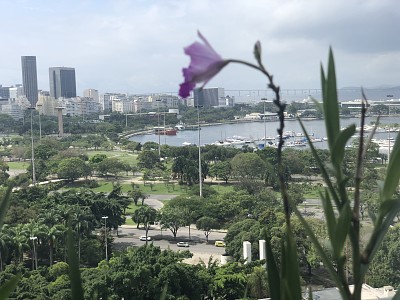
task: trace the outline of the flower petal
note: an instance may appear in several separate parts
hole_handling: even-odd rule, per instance
[[[191,60],[189,65],[187,68],[183,68],[184,83],[180,85],[179,95],[184,98],[188,97],[191,91],[195,88],[196,84],[202,82],[206,83],[222,69],[228,62],[221,57],[211,46],[205,38],[204,38],[199,31],[198,34],[203,43],[195,42],[184,49],[185,54],[189,55]]]

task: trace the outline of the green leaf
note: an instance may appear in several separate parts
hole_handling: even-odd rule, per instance
[[[333,148],[333,144],[340,130],[339,119],[339,113],[337,95],[336,81],[335,68],[333,54],[332,50],[330,47],[329,55],[327,76],[326,80],[322,80],[324,84],[323,92],[324,90],[323,98],[324,114],[326,130],[328,138],[328,142],[329,148],[332,154]]]
[[[0,287],[0,300],[4,300],[8,299],[9,296],[15,289],[21,276],[19,273],[18,275],[16,275],[6,282]]]
[[[8,187],[6,192],[0,204],[0,229],[3,226],[5,217],[7,213],[10,203],[12,189],[11,185],[10,187]]]
[[[311,241],[312,242],[321,258],[321,259],[328,271],[331,277],[335,282],[344,300],[345,299],[346,293],[345,289],[348,289],[348,286],[343,286],[341,279],[340,279],[336,270],[333,266],[331,258],[328,257],[315,235],[313,231],[296,206],[292,206],[294,212],[299,219],[308,235]]]
[[[280,274],[277,267],[272,250],[271,243],[270,245],[270,240],[267,236],[266,241],[266,259],[267,265],[268,279],[271,299],[281,300],[280,299]]]
[[[383,239],[390,225],[392,224],[393,220],[400,210],[400,201],[396,200],[388,200],[380,205],[378,217],[375,223],[375,227],[369,240],[364,252],[364,256],[368,258],[368,262],[371,262]]]
[[[348,234],[350,228],[351,216],[351,211],[350,206],[348,202],[346,202],[342,208],[341,207],[340,213],[336,227],[335,234],[335,239],[331,240],[333,248],[336,257],[337,259],[340,255],[344,246],[346,238]]]
[[[382,200],[390,199],[398,186],[399,182],[400,174],[399,170],[400,162],[400,134],[398,134],[396,140],[393,150],[389,158],[389,164],[387,170],[383,188],[381,192]]]
[[[336,221],[336,219],[334,213],[333,208],[328,191],[326,189],[325,191],[325,196],[323,196],[321,192],[320,194],[324,210],[324,212],[327,224],[327,228],[330,240],[333,241],[335,237]]]
[[[342,131],[340,131],[335,141],[334,142],[331,154],[332,156],[332,160],[334,163],[337,170],[340,168],[344,157],[345,149],[346,144],[351,137],[352,137],[356,130],[356,128],[354,124],[352,124]]]
[[[321,174],[324,180],[328,187],[328,189],[332,196],[336,206],[339,207],[340,203],[339,198],[334,188],[328,172],[324,164],[320,158],[315,148],[313,143],[312,143],[309,135],[304,126],[304,125],[300,119],[299,118],[299,122],[302,129],[307,139],[308,144],[315,159],[321,171]]]
[[[70,272],[71,289],[72,299],[77,300],[84,300],[84,295],[82,285],[81,276],[79,268],[79,263],[77,254],[74,247],[74,240],[72,232],[71,227],[69,227],[67,233],[67,241],[68,257],[68,261]]]
[[[165,300],[166,298],[166,296],[168,288],[168,284],[165,284],[162,289],[161,295],[160,296],[160,300]]]
[[[297,250],[296,244],[293,237],[293,234],[289,226],[287,226],[285,240],[283,244],[282,251],[282,273],[283,291],[284,295],[283,299],[287,300],[291,299],[295,300],[297,299],[301,299],[301,292],[300,277],[298,261]]]

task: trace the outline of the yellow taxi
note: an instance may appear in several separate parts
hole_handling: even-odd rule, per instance
[[[215,241],[215,246],[218,247],[225,247],[226,246],[225,242],[221,241]]]

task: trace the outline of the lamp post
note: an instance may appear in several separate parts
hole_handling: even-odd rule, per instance
[[[42,105],[41,104],[37,104],[39,116],[39,138],[41,142],[42,137],[42,133],[41,122],[41,109]]]
[[[108,261],[108,254],[107,239],[107,231],[106,222],[108,218],[108,216],[102,216],[102,219],[104,219],[104,227],[105,243],[105,251],[106,261]]]
[[[33,130],[33,110],[35,110],[35,108],[33,107],[28,108],[31,110],[31,125],[30,123],[31,129],[31,154],[32,172],[32,180],[33,184],[36,184],[35,164],[34,153],[34,147]]]
[[[265,107],[266,99],[264,99],[263,103],[264,117],[263,115],[264,127],[264,150],[266,146],[266,122]]]
[[[202,187],[202,176],[201,157],[201,137],[200,118],[200,107],[201,106],[197,105],[198,124],[198,152],[199,160],[198,158],[199,168],[198,166],[199,172],[199,196],[201,197],[203,196]]]
[[[36,249],[36,245],[35,240],[36,242],[37,238],[36,236],[32,236],[31,235],[30,240],[32,240],[33,246],[33,255],[32,259],[33,263],[32,262],[33,269],[36,269],[37,271],[37,258]]]
[[[158,102],[157,105],[157,117],[158,123],[157,127],[158,125],[157,131],[158,129],[158,151],[160,162],[161,160],[161,154],[160,137],[160,133],[161,135],[160,128],[160,122],[159,105],[159,100],[155,100]],[[165,133],[165,127],[164,129],[164,135]]]

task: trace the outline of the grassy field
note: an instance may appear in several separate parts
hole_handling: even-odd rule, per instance
[[[30,162],[21,162],[17,161],[15,162],[7,162],[7,164],[9,167],[9,169],[20,170],[26,170],[27,168],[30,164]]]
[[[134,163],[135,165],[137,162],[137,154],[136,154],[129,152],[112,150],[112,151],[89,150],[88,150],[86,153],[89,157],[90,158],[97,154],[103,154],[110,158],[117,158],[124,162],[126,162],[130,164]]]

